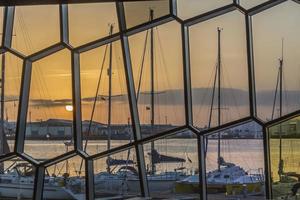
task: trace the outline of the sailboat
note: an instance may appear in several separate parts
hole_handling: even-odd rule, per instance
[[[264,179],[261,174],[250,174],[241,167],[233,163],[226,162],[224,158],[221,155],[221,132],[217,132],[217,169],[207,173],[207,188],[208,192],[213,193],[218,193],[237,194],[242,193],[246,188],[248,193],[253,194],[259,194],[263,192],[263,187]],[[210,128],[212,119],[212,114],[214,107],[216,89],[217,84],[217,91],[218,95],[217,102],[217,113],[218,118],[217,125],[221,126],[222,106],[221,98],[222,100],[221,85],[221,43],[221,36],[222,28],[218,27],[217,29],[218,45],[218,60],[216,66],[215,77],[213,85],[212,97],[211,102],[208,128]],[[181,192],[195,192],[199,191],[199,175],[188,176],[186,179],[177,182],[176,187],[176,191]],[[205,155],[207,157],[208,137],[206,137],[205,150]]]
[[[123,160],[119,159],[113,159],[109,156],[106,161],[107,167],[107,171],[96,174],[94,179],[95,187],[95,193],[101,196],[106,195],[117,195],[115,194],[128,195],[139,193],[140,185],[139,177],[135,167],[136,163],[132,160],[129,159],[130,151],[128,151],[127,159]],[[152,193],[158,192],[159,193],[173,192],[176,181],[181,180],[188,176],[182,172],[182,169],[174,169],[174,171],[169,171],[158,173],[157,174],[156,165],[167,163],[183,163],[187,161],[182,158],[174,157],[161,154],[159,152],[155,147],[154,142],[151,142],[151,150],[147,154],[150,158],[150,166],[147,171],[147,178],[149,189]],[[150,60],[151,74],[150,80],[151,90],[151,105],[146,109],[151,111],[151,129],[154,133],[155,126],[154,119],[154,111],[155,107],[154,96],[154,37],[153,27],[150,30],[150,48],[151,56]],[[111,114],[111,93],[112,83],[111,79],[112,61],[112,46],[110,42],[109,47],[109,66],[108,70],[109,82],[109,86],[108,111],[108,141],[107,147],[110,148],[110,130],[111,122],[110,124]],[[138,101],[140,94],[141,77],[142,77],[143,70],[141,70],[139,81],[139,85],[137,93],[137,101]],[[154,13],[152,9],[150,9],[150,20],[154,18]],[[146,48],[148,32],[147,33],[144,50]]]
[[[5,170],[3,161],[0,165],[0,198],[14,198],[31,199],[33,194],[34,174],[35,176],[34,170],[30,164],[24,162],[20,162],[20,160],[10,160],[14,163],[9,166]],[[5,131],[4,109],[5,95],[5,65],[6,55],[2,53],[1,74],[1,116],[0,145],[0,155],[10,152]],[[70,195],[60,186],[63,181],[62,177],[55,177],[45,176],[45,181],[44,194],[45,198],[58,199],[72,199]]]
[[[292,198],[292,197],[297,195],[297,194],[300,189],[300,174],[295,172],[285,172],[284,167],[284,161],[282,157],[282,146],[283,140],[282,136],[283,136],[282,124],[281,123],[278,125],[279,131],[278,129],[279,139],[279,152],[278,171],[279,181],[273,183],[273,190],[274,196],[286,196],[287,194],[287,198]],[[278,91],[279,89],[279,116],[277,117],[282,117],[283,107],[283,77],[284,55],[284,39],[282,39],[282,47],[281,58],[279,58],[279,64],[277,76],[277,80],[275,90],[273,105],[271,119],[274,119],[275,112],[277,100]]]
[[[23,162],[17,159],[15,159],[9,167],[5,169],[4,173],[0,175],[0,199],[6,198],[5,199],[9,198],[18,199],[32,199],[33,192],[34,186],[35,171],[33,167],[29,163]],[[54,176],[46,175],[44,179],[44,187],[43,198],[56,200],[63,199],[73,199],[71,192],[66,188],[70,186],[69,180],[65,177],[61,176]]]

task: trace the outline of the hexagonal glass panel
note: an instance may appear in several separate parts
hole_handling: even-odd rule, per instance
[[[151,142],[144,145],[144,151],[147,174],[148,185],[151,197],[156,198],[170,199],[177,198],[199,198],[199,173],[197,139],[193,133],[187,130],[188,131],[183,131],[171,136]]]
[[[122,54],[120,40],[95,49],[85,52],[80,55],[80,63],[82,106],[82,126],[84,138],[85,139],[84,144],[87,153],[92,155],[112,148],[126,144],[133,140],[133,135],[131,125],[131,119],[127,91],[126,81]]]
[[[35,176],[35,170],[34,166],[27,162],[17,157],[14,158],[3,162],[0,162],[1,173],[0,174],[1,181],[0,188],[0,198],[3,199],[32,199],[33,197],[34,184]]]
[[[300,31],[300,23],[296,19],[300,17],[300,5],[292,1],[288,1],[263,12],[253,16],[253,28],[254,62],[255,67],[257,114],[260,119],[268,121],[297,110],[300,108],[299,97],[299,90],[300,92],[299,82],[300,78],[298,74],[300,67],[299,57],[300,49],[300,41],[299,37]]]
[[[54,44],[60,41],[60,36],[59,5],[40,5],[38,6],[17,6],[15,9],[14,25],[13,29],[12,48],[22,53],[22,54],[29,55],[38,51]]]
[[[171,22],[140,33],[132,36],[129,39],[131,57],[133,69],[135,85],[137,96],[139,114],[142,131],[142,136],[145,137],[164,131],[172,129],[185,123],[184,97],[183,84],[182,51],[180,25],[176,22]]]
[[[30,87],[29,102],[26,131],[25,152],[37,159],[46,159],[55,157],[73,149],[73,135],[72,131],[73,123],[72,88],[71,79],[71,56],[69,50],[62,50],[49,56],[37,61],[32,64],[32,73]]]
[[[249,115],[248,73],[247,60],[247,54],[246,45],[244,15],[237,11],[236,11],[211,19],[190,27],[190,53],[191,73],[192,91],[193,113],[194,126],[200,129],[206,129],[245,117]]]
[[[262,128],[254,122],[250,122],[232,128],[208,135],[205,140],[205,148],[207,183],[208,199],[211,200],[233,198],[240,198],[252,200],[265,200],[265,188],[264,184],[265,180],[264,171],[264,160],[263,137]]]
[[[69,38],[71,46],[78,46],[101,38],[109,35],[107,30],[110,24],[114,25],[113,33],[119,32],[115,3],[89,3],[87,4],[68,4],[69,24]]]
[[[182,19],[186,19],[205,13],[224,6],[231,4],[234,1],[230,0],[208,0],[210,1],[204,0],[187,0],[189,1],[183,0],[177,0],[177,16],[181,18]]]
[[[0,144],[0,155],[13,151],[15,139],[16,123],[18,112],[19,99],[21,80],[22,71],[23,65],[23,61],[17,57],[10,53],[6,52],[6,53],[0,55],[0,66],[1,82],[0,91],[1,97],[0,95],[1,102],[4,102],[0,106],[0,118],[4,118],[0,121],[4,124],[0,124],[1,132],[4,132],[0,139],[1,143]]]
[[[247,0],[240,0],[240,5],[245,8],[248,9],[249,9],[256,6],[268,1],[269,0],[249,0],[251,1]]]
[[[131,28],[132,27],[149,21],[150,17],[149,14],[149,10],[153,9],[154,13],[153,19],[155,19],[169,14],[169,1],[167,0],[163,0],[159,1],[142,1],[128,2],[124,2],[124,6],[126,23],[127,28]]]
[[[140,183],[136,158],[135,149],[130,149],[106,157],[94,160],[94,184],[95,198],[116,199],[126,199],[132,197],[140,196]]]
[[[272,183],[272,193],[274,199],[289,199],[293,200],[300,196],[299,184],[300,170],[299,166],[300,164],[300,135],[299,131],[300,121],[300,117],[295,117],[295,118],[285,121],[270,127],[268,130],[269,133],[270,155],[271,172],[270,172]]]
[[[80,156],[76,156],[61,162],[55,164],[46,168],[45,173],[43,193],[43,199],[64,199],[68,200],[79,199],[83,200],[86,199],[85,186],[85,162]]]

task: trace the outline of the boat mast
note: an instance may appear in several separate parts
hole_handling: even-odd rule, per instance
[[[111,115],[112,103],[111,99],[112,97],[112,41],[109,45],[109,67],[107,73],[108,73],[109,81],[109,87],[108,106],[108,132],[107,145],[107,149],[110,150],[111,146]],[[107,168],[107,172],[110,173],[111,173],[110,164],[110,156],[108,156]],[[109,36],[110,35],[112,35],[113,31],[113,26],[111,23],[110,28]]]
[[[150,31],[150,70],[151,78],[150,76],[151,92],[151,105],[150,109],[151,115],[151,126],[152,134],[154,131],[154,117],[155,113],[154,108],[155,110],[154,99],[154,35],[153,28],[151,28]],[[155,168],[154,157],[153,153],[155,149],[154,142],[153,140],[151,143],[151,173],[154,174],[156,170]],[[150,9],[150,20],[151,22],[154,18],[154,10],[152,9]]]
[[[217,107],[218,113],[218,126],[222,125],[221,124],[221,33],[222,29],[219,27],[217,28],[218,34],[218,61],[217,65],[218,81],[218,109]],[[222,133],[218,132],[218,158],[217,156],[218,169],[220,172],[220,168],[221,162],[220,164],[221,152],[221,144],[220,142],[221,138],[221,134]]]
[[[1,126],[0,143],[0,155],[2,155],[6,152],[4,152],[5,146],[5,142],[7,141],[4,141],[5,137],[4,120],[4,102],[5,92],[4,94],[5,88],[5,55],[3,52],[2,56],[1,71],[1,115],[0,113],[1,121]],[[4,171],[4,166],[3,161],[0,165],[0,173],[3,173]]]
[[[284,39],[282,39],[282,54],[280,59],[279,60],[279,117],[283,116],[282,115],[282,101],[283,83],[283,64],[284,62],[283,57],[283,53]],[[283,125],[279,124],[279,168],[278,172],[280,180],[281,182],[281,176],[283,172],[283,168],[282,151],[282,126]]]

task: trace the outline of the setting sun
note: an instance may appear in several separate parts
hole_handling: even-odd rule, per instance
[[[71,105],[66,105],[65,108],[67,111],[72,112],[73,110],[73,106]]]

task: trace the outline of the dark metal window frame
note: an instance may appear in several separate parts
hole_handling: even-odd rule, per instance
[[[209,134],[243,124],[252,121],[256,122],[263,128],[264,160],[265,164],[266,186],[266,198],[271,199],[272,193],[270,175],[270,160],[268,128],[284,121],[300,115],[300,110],[294,112],[268,122],[265,122],[258,118],[256,111],[255,80],[254,69],[252,19],[253,16],[268,9],[287,1],[293,1],[300,4],[299,0],[270,0],[247,10],[241,7],[238,0],[233,0],[232,4],[227,5],[185,20],[180,19],[177,15],[177,9],[176,0],[169,0],[169,14],[158,18],[152,21],[137,25],[131,28],[126,28],[126,23],[124,5],[125,0],[121,1],[115,0],[1,0],[0,6],[4,6],[4,18],[2,44],[0,48],[0,53],[9,52],[23,60],[23,65],[18,113],[16,134],[14,151],[5,155],[0,156],[1,162],[17,157],[19,157],[36,167],[36,175],[34,185],[33,199],[38,200],[42,199],[43,195],[43,188],[45,172],[45,168],[76,156],[82,157],[85,161],[86,179],[86,199],[90,200],[94,199],[93,161],[106,156],[134,148],[136,153],[140,179],[141,192],[141,196],[147,197],[150,196],[148,187],[146,174],[143,148],[143,144],[166,137],[171,136],[181,131],[189,130],[197,135],[198,147],[200,191],[199,190],[200,198],[204,200],[207,199],[206,188],[206,178],[204,152],[204,137]],[[245,24],[247,48],[248,75],[249,97],[249,116],[244,118],[202,131],[193,126],[191,73],[190,68],[189,27],[193,25],[233,11],[237,10],[245,16]],[[134,85],[128,37],[135,34],[157,26],[162,25],[172,21],[176,21],[181,24],[181,32],[183,65],[184,87],[185,125],[146,138],[142,138]],[[82,53],[109,43],[115,41],[120,41],[121,43],[130,109],[134,138],[133,142],[90,156],[85,153],[82,146],[80,69],[80,54]],[[40,162],[31,157],[24,152],[24,145],[26,126],[26,121],[29,97],[32,63],[36,61],[63,49],[67,49],[71,52],[72,66],[72,99],[74,107],[73,116],[73,124],[74,150],[46,161]],[[12,40],[15,6],[22,5],[40,5],[42,4],[58,4],[60,16],[60,42],[44,49],[31,55],[27,56],[11,48]],[[75,3],[93,3],[96,2],[115,2],[120,32],[93,41],[75,48],[69,44],[68,9],[68,4]]]

